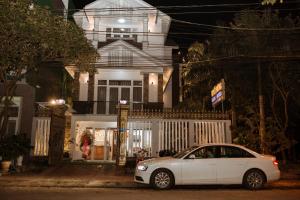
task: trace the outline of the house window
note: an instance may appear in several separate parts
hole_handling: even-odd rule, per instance
[[[111,28],[106,28],[106,38],[111,38]]]
[[[98,80],[98,85],[107,85],[107,80]]]
[[[143,108],[142,107],[142,81],[134,80],[135,81],[127,80],[98,80],[97,107],[97,114],[116,114],[117,112],[116,107],[119,101],[121,100],[125,100],[130,103],[130,107],[135,110]]]
[[[132,40],[137,41],[137,35],[132,33],[136,32],[136,29],[134,28],[123,28],[120,27],[116,28],[106,28],[106,39],[112,39],[114,38],[119,39]]]
[[[6,133],[10,135],[17,134],[19,130],[19,126],[21,119],[22,97],[13,97],[12,102],[11,100],[12,105],[8,108],[8,115],[9,117],[7,126]],[[0,104],[0,113],[3,108],[4,105],[2,104]]]
[[[109,53],[108,62],[109,66],[115,66],[119,67],[124,66],[132,66],[133,62],[133,56],[131,51],[121,51],[117,50],[119,51],[110,51]]]
[[[127,81],[121,80],[123,81],[115,80],[110,80],[109,83],[109,85],[115,85],[126,86],[130,86],[131,85],[131,81]]]
[[[133,110],[141,110],[142,108],[142,81],[133,81],[133,99],[132,106]]]

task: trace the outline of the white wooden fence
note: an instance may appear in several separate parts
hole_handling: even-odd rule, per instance
[[[33,156],[46,156],[48,155],[49,145],[50,126],[51,118],[49,117],[34,117],[33,122],[32,129],[32,133],[31,142],[34,147],[33,152]]]
[[[231,143],[230,120],[206,120],[202,119],[200,120],[190,119],[192,120],[184,119],[154,119],[154,118],[145,120],[133,118],[131,118],[128,123],[128,133],[127,146],[128,156],[132,156],[140,150],[145,150],[146,152],[145,156],[158,156],[159,151],[164,150],[170,150],[178,152],[194,145],[210,143]]]

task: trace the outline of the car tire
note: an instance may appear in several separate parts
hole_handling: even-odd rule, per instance
[[[172,173],[169,170],[165,169],[157,169],[152,173],[150,181],[151,185],[154,189],[162,190],[166,190],[172,188],[174,184],[174,177]]]
[[[266,178],[264,174],[261,170],[255,169],[251,169],[253,170],[250,170],[244,175],[243,184],[247,189],[254,190],[258,190],[263,188],[266,182]]]

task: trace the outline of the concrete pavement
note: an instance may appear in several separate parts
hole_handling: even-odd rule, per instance
[[[133,180],[133,176],[108,176],[104,178],[100,179],[72,178],[61,178],[57,177],[53,178],[43,177],[35,177],[29,176],[25,177],[9,176],[2,176],[0,179],[0,187],[51,187],[74,188],[145,188],[150,186],[134,183]],[[275,182],[271,183],[266,186],[267,188],[282,189],[300,189],[300,180],[283,180],[285,179]],[[226,187],[224,186],[218,186],[221,187]]]
[[[9,175],[0,176],[0,187],[50,187],[73,188],[145,188],[150,186],[134,183],[133,180],[133,173],[132,169],[128,174],[124,169],[117,169],[112,165],[85,165],[64,164],[54,167],[48,167],[40,171],[27,172],[23,173],[16,173]],[[267,185],[268,188],[283,189],[300,189],[300,178],[298,169],[296,172],[290,170],[288,174],[283,170],[281,180]]]

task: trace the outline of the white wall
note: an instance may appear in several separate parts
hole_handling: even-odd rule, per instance
[[[150,73],[149,76],[149,96],[148,98],[149,102],[157,102],[158,100],[158,77],[157,73]]]
[[[89,77],[88,73],[81,73],[79,79],[80,88],[79,89],[79,101],[87,101],[88,97],[88,81]]]
[[[172,78],[171,78],[168,83],[163,94],[164,107],[167,108],[172,108]]]

